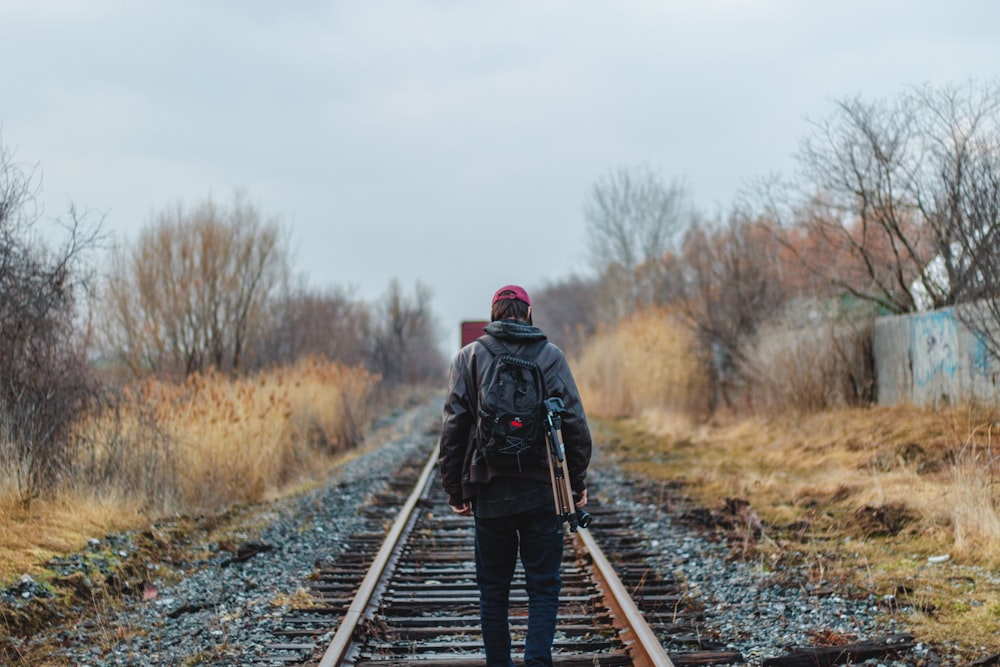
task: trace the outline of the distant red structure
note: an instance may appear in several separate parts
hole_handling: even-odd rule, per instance
[[[484,329],[489,323],[489,321],[463,321],[461,324],[461,348],[474,341],[484,334]]]

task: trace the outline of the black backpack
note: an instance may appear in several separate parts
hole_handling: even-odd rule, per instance
[[[487,334],[477,339],[493,353],[494,359],[483,375],[479,391],[476,427],[476,443],[487,463],[499,470],[521,470],[526,466],[541,465],[544,448],[544,414],[545,386],[543,374],[535,360],[545,344],[544,340],[529,350],[526,357],[514,355],[495,339]]]

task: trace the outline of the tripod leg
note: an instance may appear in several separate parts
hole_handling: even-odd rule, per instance
[[[550,477],[553,493],[555,511],[558,516],[563,517],[563,511],[561,495],[561,486],[556,477],[556,469],[558,464],[550,446],[548,449],[548,457]]]
[[[576,509],[574,504],[571,484],[569,475],[568,464],[564,453],[559,459],[560,472],[557,476],[562,487],[560,495],[563,497],[564,516],[569,523],[571,532],[576,532],[578,522],[577,521]],[[556,431],[558,440],[561,444],[561,432]]]
[[[569,479],[567,462],[566,464],[565,458],[561,463],[563,474],[561,475],[564,488],[562,494],[566,500],[567,511],[571,513],[575,512],[575,507],[573,501],[573,497],[571,483]]]

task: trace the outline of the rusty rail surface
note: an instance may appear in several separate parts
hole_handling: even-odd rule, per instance
[[[319,667],[333,667],[341,663],[353,643],[352,637],[360,623],[370,611],[376,590],[386,575],[390,562],[393,558],[408,528],[412,526],[414,510],[419,500],[426,495],[428,483],[432,479],[437,459],[437,449],[427,460],[413,491],[407,499],[367,573],[357,593],[330,644],[319,663]]]
[[[593,560],[593,569],[602,589],[605,593],[605,601],[610,608],[623,637],[630,646],[633,665],[637,667],[673,667],[674,664],[627,591],[600,547],[587,530],[580,530],[575,533],[576,540],[580,541]]]
[[[473,520],[451,514],[436,478],[437,448],[421,465],[417,460],[369,504],[370,530],[357,533],[341,555],[320,566],[309,585],[316,603],[292,610],[275,633],[280,637],[256,665],[289,665],[373,667],[474,667],[483,663],[479,618],[479,601],[475,578]],[[661,667],[742,662],[741,654],[706,644],[696,626],[702,615],[685,607],[687,600],[677,583],[656,574],[645,562],[646,554],[630,517],[618,515],[593,499],[588,507],[595,519],[591,528],[574,533],[565,550],[562,571],[563,584],[553,659],[558,667]],[[519,564],[512,589],[510,615],[515,654],[522,649],[528,605]],[[695,650],[674,650],[694,644]]]

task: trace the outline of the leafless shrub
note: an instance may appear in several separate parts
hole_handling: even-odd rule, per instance
[[[372,371],[379,374],[390,387],[402,384],[416,385],[425,382],[439,382],[443,377],[446,367],[446,362],[436,343],[431,306],[431,292],[429,288],[418,282],[412,296],[407,295],[398,280],[393,279],[380,302],[376,305],[369,349],[369,366]]]
[[[87,358],[88,344],[86,332],[80,330],[78,304],[88,285],[89,276],[85,271],[84,256],[99,242],[99,225],[89,228],[72,207],[62,243],[55,251],[45,247],[33,232],[35,221],[33,204],[37,191],[31,174],[14,161],[11,153],[0,145],[0,451],[5,472],[14,476],[21,498],[26,502],[53,487],[67,472],[74,443],[71,426],[93,398],[96,387]]]
[[[163,212],[141,234],[135,246],[118,248],[112,256],[111,269],[102,301],[105,339],[113,355],[137,377],[150,373],[179,377],[213,368],[227,373],[243,367],[246,352],[259,334],[265,305],[287,274],[288,259],[282,230],[276,221],[264,221],[259,211],[238,192],[230,209],[222,209],[209,199],[191,211],[180,206]]]
[[[679,261],[684,276],[681,306],[706,350],[706,356],[709,360],[716,401],[731,406],[742,380],[738,371],[746,366],[744,357],[749,341],[753,341],[762,323],[775,315],[794,292],[796,286],[781,247],[773,238],[770,221],[734,211],[723,225],[711,224],[705,221],[691,227],[685,239]]]
[[[71,486],[85,492],[103,492],[142,499],[144,509],[152,513],[164,513],[174,510],[177,505],[180,473],[177,445],[166,431],[159,414],[163,407],[152,402],[125,401],[121,394],[111,395],[105,394],[102,401],[102,409],[88,415],[78,426],[79,447]]]
[[[618,320],[639,309],[664,303],[664,287],[667,276],[664,262],[669,252],[674,249],[690,219],[685,188],[677,181],[665,185],[659,174],[647,167],[615,170],[595,183],[585,207],[591,264],[600,276],[601,298],[598,305],[603,306],[606,319]]]
[[[542,329],[550,340],[564,350],[568,356],[573,356],[581,352],[587,340],[595,334],[599,325],[598,304],[598,292],[600,288],[596,281],[588,280],[573,276],[531,292],[533,305],[532,316],[533,323]]]
[[[351,365],[365,362],[372,317],[370,306],[353,298],[344,290],[335,289],[321,290],[300,286],[285,295],[275,298],[268,307],[266,321],[249,357],[254,367],[267,367],[282,364],[291,364],[305,357],[318,357]]]
[[[743,356],[742,375],[748,380],[743,393],[747,402],[753,409],[768,412],[778,412],[789,409],[804,412],[813,412],[838,407],[869,404],[874,398],[874,368],[871,346],[872,314],[863,310],[847,314],[838,304],[811,299],[791,304],[780,317],[761,326]]]

